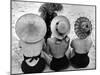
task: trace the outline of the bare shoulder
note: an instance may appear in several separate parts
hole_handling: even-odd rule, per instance
[[[71,42],[71,47],[73,48],[77,46],[79,41],[79,39],[75,38],[77,39],[73,39]]]
[[[76,38],[77,39],[73,39],[71,43],[75,44],[80,40]]]
[[[93,40],[89,39],[85,41],[87,45],[87,46],[91,47],[93,42],[91,41]]]
[[[53,42],[55,40],[54,36],[53,38],[48,38],[49,43],[50,42]]]
[[[88,40],[88,41],[91,45],[93,43],[91,39]]]

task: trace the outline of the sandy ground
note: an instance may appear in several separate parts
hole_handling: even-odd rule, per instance
[[[71,26],[71,30],[69,36],[71,40],[77,37],[74,32],[74,25],[75,21],[78,17],[83,16],[87,17],[91,20],[93,27],[92,33],[91,36],[93,43],[93,44],[89,52],[90,62],[90,64],[85,68],[83,69],[95,69],[95,65],[96,67],[95,62],[96,64],[95,59],[96,59],[95,56],[95,48],[96,50],[95,46],[96,48],[95,43],[95,7],[93,6],[89,6],[71,5],[63,4],[63,8],[64,7],[62,11],[57,13],[60,15],[63,15],[67,17],[70,21]],[[38,11],[38,10],[42,3],[26,2],[14,2],[16,1],[12,2],[12,26],[11,24],[12,28],[12,64],[11,69],[12,67],[12,72],[13,74],[18,73],[22,73],[20,66],[21,62],[23,59],[20,55],[19,57],[19,52],[20,50],[18,48],[18,42],[19,38],[17,36],[15,32],[15,24],[18,18],[24,14],[29,13],[40,14]],[[68,69],[65,70],[79,70],[74,68],[71,65]],[[51,70],[50,70],[48,66],[47,66],[45,70],[44,71],[44,72],[53,71]]]

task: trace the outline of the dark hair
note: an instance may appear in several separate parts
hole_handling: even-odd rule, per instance
[[[57,3],[43,3],[45,4],[41,5],[40,9],[39,7],[39,12],[41,12],[40,16],[45,20],[47,27],[47,32],[45,36],[45,40],[46,40],[51,36],[51,32],[50,25],[53,18],[57,16],[57,13],[54,11],[61,11],[63,7],[61,4]]]

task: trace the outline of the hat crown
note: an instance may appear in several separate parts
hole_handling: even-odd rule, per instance
[[[62,38],[68,34],[70,30],[70,24],[68,19],[64,16],[57,16],[52,20],[51,25],[51,27],[52,35],[58,38]],[[60,36],[60,34],[61,34],[61,35]],[[62,34],[63,34],[63,35],[62,36]]]
[[[65,34],[67,32],[68,28],[67,24],[63,21],[62,21],[60,22],[59,23],[57,26],[58,32],[59,33]]]

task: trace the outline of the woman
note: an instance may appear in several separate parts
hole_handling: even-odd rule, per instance
[[[72,40],[71,44],[72,50],[73,48],[70,61],[73,67],[78,68],[82,68],[87,67],[90,61],[88,54],[92,44],[92,39],[91,41],[90,35],[92,30],[92,26],[91,23],[88,18],[84,17],[80,17],[80,19],[79,17],[75,23],[75,29],[74,27],[75,31],[75,32],[78,37],[79,38],[77,38],[73,40]]]
[[[15,30],[16,30],[16,34],[17,34],[20,40],[19,41],[20,50],[22,55],[24,59],[22,62],[21,67],[21,68],[23,72],[23,73],[27,74],[25,73],[38,73],[43,72],[43,71],[45,68],[45,60],[41,57],[41,53],[44,42],[44,37],[46,33],[46,25],[43,19],[37,15],[33,14],[26,14],[22,16],[17,20]]]
[[[59,71],[64,69],[68,67],[69,66],[69,62],[67,57],[66,54],[65,54],[69,47],[69,44],[70,40],[68,36],[68,34],[70,30],[70,26],[69,21],[66,17],[62,16],[57,16],[52,20],[51,25],[52,37],[50,38],[48,38],[47,42],[47,46],[48,48],[46,52],[48,55],[52,56],[52,59],[49,63],[51,69],[55,71]]]

